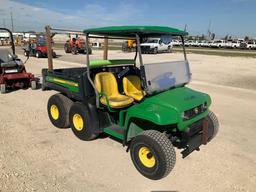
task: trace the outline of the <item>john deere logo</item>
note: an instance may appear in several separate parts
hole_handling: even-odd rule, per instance
[[[197,107],[195,108],[194,109],[195,114],[198,114],[199,110]]]

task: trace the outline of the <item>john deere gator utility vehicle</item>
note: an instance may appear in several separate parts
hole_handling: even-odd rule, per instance
[[[211,102],[209,95],[186,87],[191,78],[191,74],[185,51],[183,37],[188,33],[174,28],[157,26],[114,26],[84,30],[87,46],[91,37],[114,39],[136,39],[137,50],[133,59],[103,60],[90,60],[87,50],[87,67],[49,70],[43,68],[43,90],[55,90],[60,92],[50,97],[48,104],[48,115],[54,126],[61,128],[70,127],[75,135],[82,140],[91,140],[96,138],[104,132],[121,141],[123,146],[127,146],[127,151],[130,151],[131,158],[137,170],[147,178],[156,180],[167,176],[174,167],[176,159],[175,147],[182,150],[181,153],[184,158],[194,151],[199,149],[202,144],[206,144],[214,138],[218,130],[218,122],[216,116],[209,109]],[[180,36],[183,43],[184,56],[181,61],[173,61],[144,64],[140,44],[142,39],[149,37],[158,37],[162,35]]]

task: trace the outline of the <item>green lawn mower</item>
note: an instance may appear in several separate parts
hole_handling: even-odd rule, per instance
[[[43,79],[43,90],[54,90],[59,92],[48,99],[48,115],[52,124],[59,128],[71,127],[72,131],[79,139],[88,141],[96,138],[101,134],[105,133],[119,140],[130,152],[131,158],[136,168],[141,174],[150,179],[157,180],[167,176],[175,166],[176,156],[175,148],[182,149],[181,153],[184,158],[201,146],[206,144],[216,136],[219,125],[216,116],[209,109],[211,102],[209,95],[191,89],[185,86],[190,82],[191,74],[186,55],[183,36],[188,33],[175,28],[156,26],[114,26],[85,30],[87,49],[89,45],[89,38],[126,39],[134,39],[137,45],[134,59],[102,60],[90,60],[87,50],[87,67],[58,69],[51,70],[47,69],[42,69]],[[163,36],[180,36],[182,41],[184,56],[181,61],[162,62],[147,64],[143,63],[140,44],[144,38],[157,37]]]

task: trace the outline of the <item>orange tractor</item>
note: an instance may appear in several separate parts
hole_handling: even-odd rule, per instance
[[[67,40],[64,46],[64,49],[66,53],[70,53],[74,54],[81,53],[86,53],[87,50],[86,47],[85,41],[82,37],[77,34],[70,34],[69,36],[69,40]],[[89,53],[90,55],[92,51],[90,47],[88,49],[89,49]]]

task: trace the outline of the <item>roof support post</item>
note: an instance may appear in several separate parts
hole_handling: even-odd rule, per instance
[[[48,64],[48,69],[49,71],[53,71],[53,66],[52,51],[52,43],[51,32],[51,28],[49,25],[45,27],[46,40],[47,48]]]
[[[146,78],[145,70],[143,62],[141,49],[140,42],[140,38],[138,34],[134,34],[136,35],[137,47],[137,51],[139,55],[140,67],[140,71],[142,83],[142,87],[144,88],[145,91],[147,89],[147,85]]]
[[[140,66],[143,66],[143,62],[141,50],[140,42],[140,38],[138,34],[136,34],[137,48],[139,55]]]
[[[89,50],[89,34],[86,34],[86,56],[87,60],[86,58],[87,71],[86,69],[87,73],[87,77],[89,81],[94,89],[96,98],[96,105],[98,109],[99,107],[99,95],[97,90],[95,86],[93,81],[90,76],[90,65]]]
[[[184,38],[183,36],[180,36],[182,41],[182,45],[184,56],[184,58],[187,62],[187,57],[185,49],[185,45]]]
[[[108,38],[105,37],[104,40],[104,48],[103,59],[106,60],[108,59]]]

